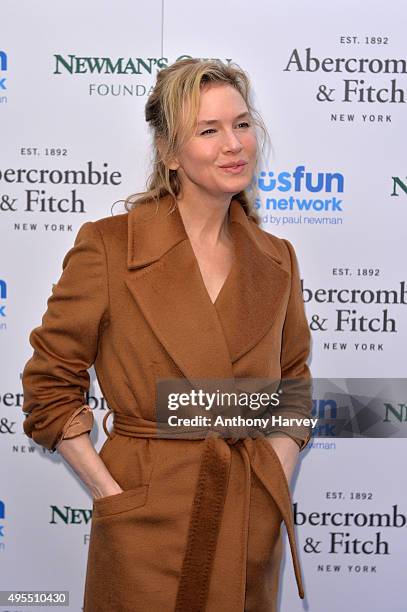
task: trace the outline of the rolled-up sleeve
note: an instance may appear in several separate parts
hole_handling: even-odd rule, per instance
[[[27,415],[23,423],[24,432],[37,443],[51,451],[55,451],[58,443],[64,438],[70,438],[92,429],[93,423],[93,413],[85,401],[85,394],[89,390],[90,380],[88,370],[95,361],[101,336],[109,321],[109,302],[106,255],[102,235],[94,222],[88,221],[80,227],[73,245],[63,259],[61,276],[54,286],[40,325],[30,332],[29,341],[34,350],[32,355],[25,365],[22,373],[23,401],[22,411]]]
[[[291,287],[282,334],[281,354],[280,359],[281,366],[282,390],[279,409],[273,410],[273,414],[285,418],[310,419],[312,410],[312,385],[310,369],[307,363],[311,347],[311,335],[304,307],[298,263],[293,246],[287,239],[283,239],[290,254],[291,266]],[[288,435],[298,444],[300,452],[306,447],[312,436],[312,427],[307,425],[296,426],[280,428],[274,426],[272,436]]]

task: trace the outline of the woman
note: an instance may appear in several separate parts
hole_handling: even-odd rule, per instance
[[[295,252],[289,242],[262,231],[246,190],[252,183],[258,158],[256,127],[263,126],[249,99],[249,81],[243,70],[220,62],[185,59],[161,70],[146,107],[146,118],[152,128],[155,162],[147,190],[126,213],[84,223],[63,262],[63,274],[53,289],[42,324],[29,334],[34,351],[23,372],[25,432],[41,445],[64,456],[93,495],[93,515],[88,558],[84,612],[130,611],[225,612],[275,610],[281,557],[281,522],[286,524],[300,597],[304,597],[295,541],[289,483],[300,450],[308,443],[309,433],[304,427],[292,434],[240,439],[210,436],[199,439],[166,439],[158,436],[155,410],[156,382],[162,379],[308,378],[309,330],[305,317]],[[98,455],[89,439],[94,417],[83,396],[89,388],[88,369],[92,364],[115,421],[111,432],[103,422],[108,437]],[[308,403],[295,409],[300,415],[310,413]]]

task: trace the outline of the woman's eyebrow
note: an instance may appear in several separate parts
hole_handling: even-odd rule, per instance
[[[211,119],[209,120],[202,120],[198,122],[198,125],[208,124],[212,124],[217,123],[220,121],[216,119]],[[250,116],[250,113],[247,111],[244,112],[236,116],[234,119],[235,120],[243,118]]]

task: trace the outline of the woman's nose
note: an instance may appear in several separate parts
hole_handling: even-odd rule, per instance
[[[230,133],[225,136],[224,149],[228,150],[237,151],[241,150],[242,149],[242,145],[239,139],[234,133]]]

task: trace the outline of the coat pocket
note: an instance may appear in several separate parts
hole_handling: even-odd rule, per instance
[[[148,485],[150,482],[154,466],[157,460],[157,448],[155,442],[158,442],[149,438],[140,438],[122,435],[115,433],[104,444],[99,452],[99,456],[112,476],[124,491],[137,489],[143,485]]]
[[[93,506],[92,517],[95,518],[104,517],[118,514],[144,506],[147,500],[149,485],[142,485],[134,489],[129,489],[117,494],[95,499],[93,501]]]

